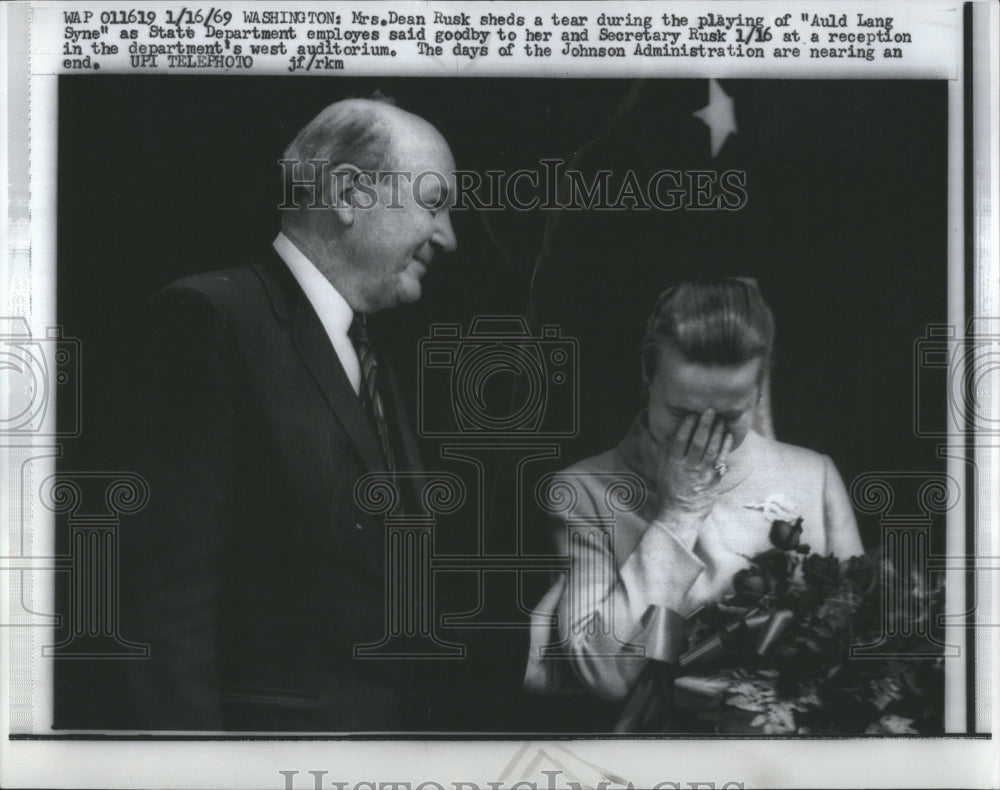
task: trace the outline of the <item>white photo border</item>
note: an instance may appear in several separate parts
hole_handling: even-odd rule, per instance
[[[1000,632],[992,623],[1000,609],[1000,588],[995,579],[1000,553],[1000,445],[989,437],[973,437],[965,458],[949,454],[947,472],[977,492],[962,511],[949,514],[948,556],[972,559],[947,571],[950,613],[966,611],[966,593],[989,603],[985,625],[974,630],[975,647],[969,663],[947,671],[947,737],[903,739],[591,739],[571,741],[357,739],[343,740],[314,737],[139,735],[134,737],[51,731],[52,673],[40,650],[47,628],[0,627],[0,666],[8,667],[0,686],[0,785],[7,787],[263,787],[286,788],[390,786],[394,782],[445,786],[505,782],[504,787],[534,777],[542,788],[546,766],[572,764],[641,786],[800,787],[986,787],[996,783],[997,684],[993,682]],[[874,2],[823,4],[823,9],[892,13],[927,34],[927,46],[906,66],[884,74],[875,69],[788,66],[759,68],[689,64],[651,69],[616,63],[589,66],[595,76],[822,78],[939,78],[949,80],[949,324],[964,327],[971,316],[1000,317],[997,253],[1000,243],[996,206],[1000,205],[998,109],[1000,10],[992,3]],[[1,219],[5,230],[3,316],[24,315],[35,338],[56,324],[57,87],[62,10],[120,9],[123,3],[21,3],[0,6],[5,140],[1,164],[11,186]],[[36,458],[40,479],[50,473],[60,452],[57,439],[11,439],[0,435],[0,477],[3,481],[4,523],[0,535],[0,570],[3,624],[9,623],[15,595],[28,595],[34,613],[54,612],[55,547],[43,514],[27,514],[19,527],[10,484],[19,465]],[[370,75],[499,76],[568,76],[573,65],[488,65],[475,73],[435,63],[409,61],[371,69]],[[753,13],[774,14],[819,6],[814,3],[753,2]],[[746,10],[748,3],[703,1],[668,4],[671,11],[687,8]],[[215,2],[187,2],[186,8],[271,8],[273,3]],[[397,3],[393,8],[458,8],[448,3]],[[537,11],[541,4],[503,3],[501,9]],[[993,387],[990,415],[1000,415],[1000,386]],[[544,7],[569,12],[576,4],[549,1]],[[293,4],[309,8],[349,6],[333,2]],[[497,4],[479,2],[461,6],[501,11]],[[149,2],[141,9],[174,8],[170,3]],[[350,9],[378,8],[382,3],[349,4]],[[965,645],[965,632],[956,628],[952,641]],[[654,13],[666,3],[648,3],[642,13]],[[974,688],[974,708],[964,706],[969,687]],[[631,3],[615,5],[620,12],[640,6]]]

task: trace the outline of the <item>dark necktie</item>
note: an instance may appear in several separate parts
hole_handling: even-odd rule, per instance
[[[368,337],[364,314],[356,314],[348,333],[355,347],[359,360],[361,372],[361,383],[359,397],[377,431],[384,456],[389,470],[394,472],[395,466],[388,425],[386,419],[384,405],[377,387],[378,369],[376,357]]]

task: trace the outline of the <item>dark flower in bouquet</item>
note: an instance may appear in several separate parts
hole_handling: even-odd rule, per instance
[[[738,572],[733,579],[734,595],[725,603],[738,606],[752,606],[770,603],[777,596],[784,596],[787,592],[796,564],[787,551],[776,548],[753,557],[751,566]]]
[[[836,557],[811,554],[804,559],[802,565],[803,577],[807,586],[813,589],[823,591],[829,591],[838,583],[840,575],[840,562]]]
[[[808,546],[799,542],[803,531],[803,521],[801,517],[792,522],[780,520],[773,521],[769,536],[773,546],[780,551],[798,551],[805,554],[809,550]]]
[[[733,583],[735,594],[728,602],[734,605],[755,605],[776,592],[778,582],[760,566],[742,569],[734,576]]]

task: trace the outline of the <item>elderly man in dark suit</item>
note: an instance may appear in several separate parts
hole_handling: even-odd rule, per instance
[[[384,531],[381,519],[357,507],[353,487],[364,473],[419,471],[419,456],[390,369],[378,359],[367,338],[365,315],[420,298],[422,277],[438,251],[451,251],[457,246],[449,218],[455,166],[447,141],[427,121],[380,100],[351,99],[329,106],[301,131],[285,152],[286,189],[281,231],[262,260],[177,281],[155,296],[148,311],[156,348],[149,356],[139,444],[151,491],[150,504],[122,535],[122,624],[130,639],[150,644],[149,660],[125,662],[129,703],[116,718],[121,725],[138,729],[368,731],[421,729],[422,683],[406,661],[357,660],[355,645],[378,642],[385,630]]]

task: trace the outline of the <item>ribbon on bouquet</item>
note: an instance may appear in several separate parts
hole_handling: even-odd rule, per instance
[[[644,614],[636,633],[630,641],[646,645],[646,657],[650,659],[627,696],[613,731],[619,733],[656,732],[662,730],[675,706],[674,685],[677,678],[724,657],[737,661],[766,655],[792,621],[792,612],[783,609],[768,611],[758,607],[712,607],[699,610],[686,619],[675,612],[652,604]]]

